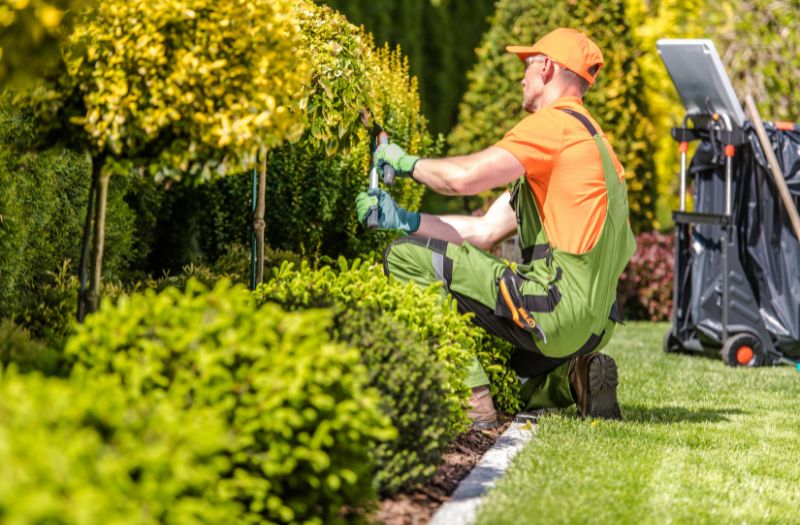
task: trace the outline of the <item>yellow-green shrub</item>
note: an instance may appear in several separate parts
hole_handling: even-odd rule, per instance
[[[506,361],[510,347],[497,344],[465,316],[458,313],[455,302],[449,298],[443,298],[439,284],[424,288],[412,282],[404,283],[384,275],[379,265],[363,264],[358,259],[349,263],[340,257],[337,267],[324,266],[315,270],[305,264],[296,271],[289,263],[273,270],[272,279],[257,288],[255,294],[259,301],[275,301],[293,304],[312,304],[321,298],[352,308],[356,307],[378,312],[406,326],[428,343],[428,349],[446,369],[448,376],[446,390],[448,410],[448,434],[451,438],[466,428],[464,405],[469,396],[469,389],[464,385],[465,365],[472,356],[478,356],[490,377],[494,393],[502,410],[515,411],[518,407],[517,392],[518,382],[514,374],[502,366]]]
[[[116,305],[104,304],[98,313],[91,315],[67,344],[67,353],[92,375],[116,375],[133,398],[158,394],[183,402],[188,407],[216,407],[222,412],[232,437],[224,453],[231,463],[219,483],[220,494],[229,502],[242,504],[245,514],[239,523],[346,523],[349,513],[357,513],[373,498],[371,453],[380,441],[394,438],[394,430],[379,410],[377,393],[364,387],[368,377],[356,350],[330,342],[327,331],[332,321],[330,311],[320,310],[289,314],[274,304],[257,308],[252,294],[242,286],[232,287],[223,280],[211,291],[191,280],[183,293],[171,287],[156,295],[153,291],[120,298]]]
[[[380,311],[356,304],[337,302],[321,286],[306,294],[294,294],[285,289],[287,282],[277,283],[273,281],[265,285],[274,290],[275,297],[263,296],[263,301],[277,300],[282,307],[293,310],[324,306],[335,308],[334,323],[329,329],[333,339],[361,350],[361,359],[368,370],[371,384],[381,393],[383,410],[398,431],[394,440],[380,444],[374,452],[379,467],[374,478],[380,494],[388,495],[410,487],[427,479],[435,473],[443,452],[452,437],[448,431],[448,405],[446,391],[448,379],[441,364],[430,350],[428,342],[405,325]],[[262,289],[257,296],[262,297]]]
[[[88,378],[75,376],[68,381],[36,375],[18,375],[13,369],[0,369],[0,466],[0,514],[4,523],[57,523],[70,525],[189,523],[202,524],[238,523],[242,516],[241,507],[237,502],[221,497],[219,491],[220,477],[230,470],[230,459],[225,456],[230,438],[216,408],[186,407],[165,399],[126,396],[115,377]]]
[[[645,88],[631,25],[622,0],[606,0],[601,2],[548,0],[540,2],[525,0],[499,0],[489,28],[477,50],[478,62],[468,74],[469,87],[460,107],[458,124],[447,138],[454,153],[473,152],[494,144],[523,117],[520,81],[524,71],[517,56],[505,52],[505,46],[511,44],[530,44],[557,27],[572,27],[586,32],[601,48],[606,62],[598,77],[598,82],[586,93],[585,104],[607,134],[627,173],[628,191],[632,225],[636,231],[651,229],[655,218],[656,181],[651,145],[655,139],[654,129],[649,117]]]

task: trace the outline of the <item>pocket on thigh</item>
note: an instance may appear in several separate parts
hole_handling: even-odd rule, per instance
[[[497,292],[494,306],[496,315],[510,319],[519,327],[529,332],[543,343],[547,343],[547,336],[538,319],[540,314],[553,312],[560,301],[560,294],[555,284],[545,286],[524,278],[507,267],[497,280],[496,284]]]

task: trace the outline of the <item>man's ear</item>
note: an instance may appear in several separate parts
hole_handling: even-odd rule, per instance
[[[556,73],[556,64],[549,56],[545,56],[545,61],[544,59],[543,65],[540,71],[540,76],[543,83],[546,84],[552,80]]]

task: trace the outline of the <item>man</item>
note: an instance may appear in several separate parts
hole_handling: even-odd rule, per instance
[[[606,137],[581,103],[583,94],[593,83],[604,62],[600,49],[585,34],[563,27],[548,34],[532,46],[508,46],[507,51],[517,54],[524,64],[523,107],[529,114],[495,145],[471,155],[439,159],[418,159],[394,144],[377,148],[375,158],[379,168],[386,164],[437,192],[449,195],[471,195],[507,184],[509,189],[498,198],[483,216],[435,216],[400,209],[387,193],[379,190],[358,195],[357,204],[360,219],[365,220],[370,204],[379,205],[379,228],[400,229],[412,235],[393,241],[384,254],[385,273],[426,285],[440,279],[463,312],[474,312],[474,323],[516,345],[510,363],[520,379],[522,400],[525,409],[568,406],[575,403],[582,417],[621,418],[616,393],[618,378],[614,359],[598,352],[609,340],[618,321],[615,305],[617,280],[635,249],[635,241],[629,225],[627,195],[623,171]],[[492,427],[497,419],[489,393],[487,377],[476,360],[469,370],[467,382],[472,389],[470,416],[478,427]],[[516,231],[522,252],[523,264],[509,264],[486,251]]]

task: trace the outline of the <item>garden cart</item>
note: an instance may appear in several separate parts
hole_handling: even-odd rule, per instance
[[[781,200],[753,119],[747,120],[711,40],[664,40],[657,42],[658,49],[686,109],[682,125],[672,129],[672,136],[680,146],[680,188],[679,209],[672,213],[676,231],[672,325],[664,337],[663,347],[666,352],[719,352],[724,362],[732,366],[754,366],[793,362],[800,354],[800,242],[789,222],[800,200],[800,128],[792,124],[766,124],[766,135],[782,169],[788,196]],[[687,167],[688,145],[693,142],[699,143]],[[686,210],[691,181],[693,210]]]

